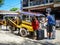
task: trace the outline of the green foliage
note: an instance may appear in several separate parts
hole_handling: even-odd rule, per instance
[[[11,8],[10,11],[15,11],[19,9],[20,8]]]
[[[4,4],[4,0],[0,0],[0,7]]]

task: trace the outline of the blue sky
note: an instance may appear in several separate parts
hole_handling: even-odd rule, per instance
[[[14,7],[18,8],[22,7],[20,6],[21,4],[21,0],[5,0],[3,5],[2,6],[1,8],[0,6],[0,10],[9,10]]]

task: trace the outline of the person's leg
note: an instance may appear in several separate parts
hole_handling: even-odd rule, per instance
[[[37,39],[37,34],[35,29],[33,39]]]
[[[47,38],[49,38],[49,33],[47,31]]]
[[[38,30],[35,30],[35,35],[34,39],[37,39],[38,41],[38,37],[39,35]]]
[[[47,26],[47,38],[49,38],[49,26]]]
[[[39,38],[39,31],[38,30],[36,31],[37,41]]]
[[[53,32],[52,27],[52,26],[49,26],[49,40],[52,36],[52,30]]]
[[[52,34],[53,33],[49,32],[49,40],[51,38]]]

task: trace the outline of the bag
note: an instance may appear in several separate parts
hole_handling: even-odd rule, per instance
[[[55,26],[53,26],[52,38],[55,39],[56,37],[56,33]]]
[[[38,30],[38,34],[37,39],[40,40],[44,39],[44,30]]]

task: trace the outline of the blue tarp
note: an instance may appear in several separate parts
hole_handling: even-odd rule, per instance
[[[3,17],[5,20],[5,17],[14,17],[18,15],[16,14],[7,14]]]
[[[5,17],[12,17],[17,16],[17,14],[6,14]]]
[[[27,12],[19,12],[22,14],[30,16],[35,16],[33,15],[38,16],[46,16],[43,14],[38,14]],[[17,16],[17,15],[18,14],[7,14],[3,17],[12,17]],[[20,16],[22,15],[18,15],[19,16]]]
[[[33,16],[35,15],[36,16],[46,16],[43,14],[38,14],[27,12],[21,12],[21,14]]]

